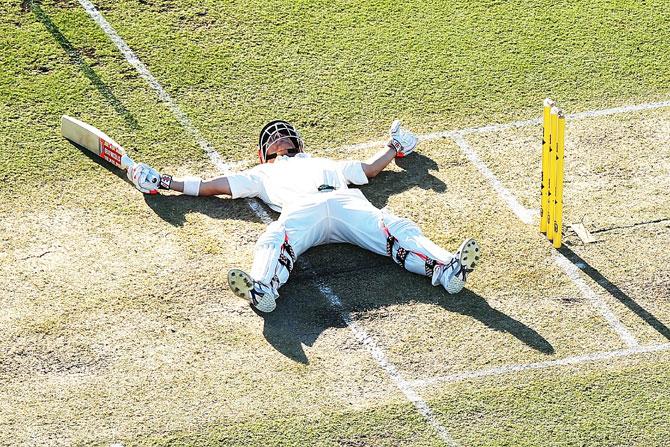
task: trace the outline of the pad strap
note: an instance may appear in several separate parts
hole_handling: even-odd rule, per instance
[[[432,277],[433,275],[435,266],[438,264],[437,261],[431,258],[427,258],[425,261],[425,270],[426,276]]]
[[[292,271],[295,262],[297,258],[294,251],[292,247],[289,243],[287,234],[285,234],[284,242],[281,247],[279,258],[279,263],[283,265],[288,269],[289,273]],[[289,257],[288,257],[282,252],[288,253]]]
[[[400,266],[404,268],[405,266],[405,261],[409,252],[401,247],[398,247],[395,260]]]
[[[386,250],[387,254],[389,257],[393,257],[393,253],[392,250],[393,246],[397,241],[397,239],[392,235],[390,233],[386,227],[384,225],[384,230],[386,233],[387,237],[386,246]]]
[[[411,253],[424,260],[426,276],[432,277],[435,266],[441,263],[436,260],[429,257],[422,253],[404,249],[400,245],[397,239],[390,232],[386,226],[385,226],[382,221],[383,229],[387,237],[386,247],[387,255],[393,259],[398,264],[404,268],[407,256]],[[393,246],[398,243],[398,247],[395,256],[393,256]]]

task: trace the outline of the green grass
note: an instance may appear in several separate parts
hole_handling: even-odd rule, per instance
[[[591,446],[634,445],[662,445],[670,427],[662,415],[667,413],[670,403],[667,398],[667,353],[653,360],[647,359],[647,364],[607,367],[601,370],[591,370],[588,365],[580,372],[568,372],[565,376],[561,370],[543,373],[533,381],[506,379],[502,381],[490,378],[483,383],[463,384],[447,389],[441,398],[435,399],[437,407],[449,408],[449,412],[457,415],[461,427],[467,427],[468,422],[472,422],[472,430],[462,438],[464,445],[524,446],[547,445],[587,445]]]
[[[564,5],[549,1],[524,2],[476,1],[436,1],[394,2],[321,1],[275,2],[155,2],[151,8],[134,2],[110,3],[107,17],[167,87],[219,147],[251,147],[256,130],[267,120],[278,116],[297,122],[313,145],[343,144],[381,136],[393,117],[401,116],[414,128],[425,131],[539,116],[541,100],[547,95],[558,99],[569,110],[596,108],[667,96],[669,76],[665,68],[670,58],[670,44],[661,37],[669,31],[670,22],[662,2],[638,2],[586,1]]]
[[[219,151],[229,159],[252,158],[257,131],[269,118],[284,117],[296,123],[314,148],[379,138],[394,116],[402,117],[414,130],[427,131],[539,116],[541,100],[547,95],[559,99],[567,111],[574,111],[665,98],[669,92],[670,43],[662,37],[670,32],[670,22],[663,2],[579,1],[566,6],[549,1],[523,2],[470,1],[397,3],[390,1],[230,2],[181,0],[139,3],[134,1],[99,2],[102,12]],[[61,113],[83,114],[152,163],[165,165],[197,157],[198,151],[189,135],[176,125],[173,118],[76,2],[47,2],[32,11],[21,11],[19,4],[4,0],[2,47],[13,49],[1,55],[4,68],[0,75],[0,97],[9,107],[2,116],[16,139],[29,145],[36,132],[55,144],[55,117]],[[66,158],[50,155],[49,168]],[[29,121],[18,112],[30,109]]]

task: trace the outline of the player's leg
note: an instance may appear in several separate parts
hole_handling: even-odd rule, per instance
[[[431,277],[432,285],[441,285],[450,293],[458,293],[463,287],[467,276],[474,268],[480,257],[479,245],[472,239],[466,239],[454,254],[440,247],[427,238],[416,224],[409,219],[401,218],[378,209],[368,202],[360,192],[339,194],[336,206],[331,207],[331,217],[339,223],[333,233],[337,241],[349,242],[365,248],[378,254],[390,256],[397,263],[411,272]]]
[[[480,247],[474,239],[468,238],[463,241],[454,254],[450,253],[427,238],[416,224],[408,219],[398,217],[389,213],[382,213],[382,218],[385,234],[387,239],[386,244],[387,255],[391,256],[394,261],[408,270],[413,272],[430,276],[433,285],[441,285],[450,293],[457,293],[461,291],[466,281],[468,274],[473,271],[480,258]]]
[[[297,257],[292,247],[288,242],[285,227],[281,222],[275,221],[268,226],[255,245],[254,258],[250,274],[238,269],[233,269],[228,272],[228,281],[231,288],[236,295],[248,299],[252,305],[262,312],[271,312],[276,306],[275,302],[279,295],[278,288],[287,281]]]
[[[327,237],[326,232],[328,226],[323,224],[327,216],[326,209],[322,201],[307,203],[291,210],[285,210],[277,221],[270,224],[256,243],[253,264],[249,274],[237,269],[231,270],[228,275],[229,285],[236,295],[249,299],[252,305],[262,312],[271,312],[276,306],[275,302],[279,295],[279,288],[288,281],[290,274],[294,267],[297,257],[313,246],[326,242]]]

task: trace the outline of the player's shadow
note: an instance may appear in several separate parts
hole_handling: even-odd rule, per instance
[[[144,199],[146,203],[160,218],[174,226],[183,226],[189,213],[200,213],[215,219],[231,219],[255,222],[260,222],[260,218],[247,206],[229,198],[213,197],[193,197],[181,194],[167,194],[149,195],[145,194]],[[125,183],[127,187],[134,188],[134,186],[127,178],[126,172],[117,168],[91,152],[75,143],[69,142],[77,148],[94,163],[110,171]]]
[[[379,208],[383,208],[387,205],[389,197],[410,189],[414,187],[418,187],[427,190],[429,189],[440,193],[446,191],[447,187],[444,182],[430,173],[431,170],[435,171],[439,170],[438,164],[430,158],[422,154],[416,152],[405,158],[395,159],[396,165],[403,169],[403,173],[390,170],[384,170],[369,182],[371,184],[360,187],[364,194],[372,204]]]
[[[610,294],[657,331],[666,338],[670,340],[670,329],[647,310],[640,305],[616,285],[610,281],[601,273],[564,244],[558,251],[574,264],[594,281],[606,290]]]
[[[239,201],[228,198],[224,198],[216,196],[206,197],[193,197],[181,194],[160,194],[156,195],[144,195],[144,199],[147,204],[160,218],[174,226],[183,226],[186,221],[186,216],[191,213],[200,213],[215,219],[230,219],[254,222],[261,222],[261,220],[250,208]]]
[[[260,314],[264,319],[264,337],[278,351],[297,362],[309,363],[303,346],[311,346],[326,329],[346,327],[338,310],[329,303],[315,281],[323,281],[334,285],[334,291],[342,301],[345,312],[366,313],[388,306],[412,302],[425,302],[441,306],[446,311],[467,316],[493,330],[508,333],[527,346],[545,354],[554,354],[554,347],[544,337],[531,327],[489,305],[485,298],[467,289],[456,295],[449,295],[442,287],[432,287],[427,278],[404,271],[389,259],[365,252],[359,248],[340,245],[319,248],[304,255],[312,266],[308,272],[297,265],[291,279],[282,289],[276,310],[269,314]],[[400,287],[388,287],[394,282],[407,285],[413,292],[408,293]],[[323,260],[338,258],[337,267]]]

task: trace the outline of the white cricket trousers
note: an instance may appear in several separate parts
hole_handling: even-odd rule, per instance
[[[270,224],[257,242],[251,276],[255,280],[271,288],[277,297],[279,287],[287,282],[296,258],[313,246],[331,243],[350,243],[381,255],[391,256],[394,260],[411,272],[432,277],[432,284],[446,286],[455,273],[453,255],[426,238],[416,224],[409,220],[395,216],[372,205],[359,189],[342,189],[333,191],[316,193],[300,198],[296,202],[284,207],[278,220]]]

